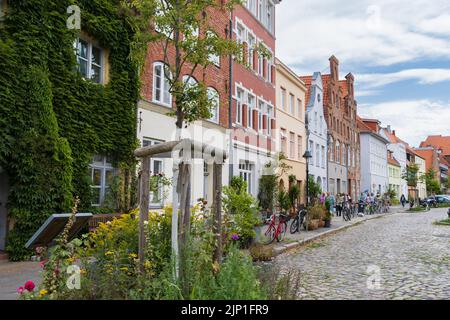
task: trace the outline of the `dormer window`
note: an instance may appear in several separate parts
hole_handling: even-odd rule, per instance
[[[78,70],[84,78],[92,81],[96,83],[103,83],[104,79],[103,73],[104,69],[104,50],[99,47],[92,42],[82,39],[78,39],[75,44],[76,54],[78,65]]]

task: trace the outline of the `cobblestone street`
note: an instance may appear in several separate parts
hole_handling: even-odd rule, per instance
[[[301,299],[450,299],[450,227],[433,225],[433,221],[447,218],[446,209],[435,209],[427,213],[401,213],[367,221],[298,250],[278,256],[275,261],[281,266],[300,269],[302,276]],[[369,280],[376,279],[378,267],[380,284]]]

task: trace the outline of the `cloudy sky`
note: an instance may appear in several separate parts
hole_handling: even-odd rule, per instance
[[[359,114],[364,117],[378,118],[384,126],[390,124],[401,138],[416,147],[428,134],[437,134],[450,135],[450,0],[284,0],[277,7],[277,56],[300,74],[310,74],[315,71],[329,72],[328,58],[333,54],[340,60],[340,77],[342,78],[351,71],[356,77],[356,97],[359,108]]]

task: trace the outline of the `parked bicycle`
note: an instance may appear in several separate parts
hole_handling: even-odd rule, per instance
[[[265,243],[268,244],[272,243],[276,238],[278,242],[283,241],[286,235],[287,225],[287,223],[291,217],[288,216],[283,214],[279,214],[278,217],[278,224],[277,222],[277,218],[276,214],[273,214],[269,225],[268,228],[265,233],[266,240]]]
[[[305,217],[307,213],[308,212],[304,209],[303,209],[299,211],[296,216],[291,223],[290,228],[290,233],[293,234],[300,231],[300,229],[304,222]]]
[[[351,215],[352,215],[350,206],[349,202],[345,201],[343,204],[342,215],[344,220],[346,221],[350,221],[351,219]]]

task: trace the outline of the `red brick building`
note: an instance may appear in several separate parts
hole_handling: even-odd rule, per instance
[[[138,129],[137,136],[143,146],[157,144],[161,142],[175,140],[176,118],[167,114],[174,111],[174,102],[170,93],[164,70],[165,63],[164,45],[166,41],[149,43],[145,64],[141,77],[142,85],[142,98],[139,103],[138,116]],[[210,97],[216,101],[216,108],[211,119],[196,121],[184,130],[184,136],[227,150],[229,137],[228,133],[229,123],[230,60],[228,56],[219,57],[211,55],[210,59],[212,63],[206,67],[198,67],[190,78],[192,65],[186,64],[183,71],[183,78],[191,83],[202,82],[207,86]],[[192,179],[191,184],[193,189],[191,203],[195,203],[200,198],[212,199],[212,164],[207,164],[204,160],[200,160],[193,165]],[[229,11],[217,9],[209,9],[205,13],[210,24],[207,30],[197,30],[199,37],[205,37],[211,31],[224,38],[230,37],[230,15]],[[172,159],[152,159],[151,168],[152,174],[163,173],[168,177],[172,177]],[[160,208],[171,202],[171,188],[167,188],[151,194],[150,205],[156,208]],[[175,55],[174,48],[168,48],[168,60],[172,63]],[[224,183],[228,182],[228,166],[224,166]],[[154,32],[158,32],[156,27]]]
[[[281,1],[275,0],[249,0],[242,6],[237,6],[232,14],[233,36],[236,40],[243,44],[244,50],[243,55],[244,65],[234,62],[232,68],[232,116],[231,120],[232,134],[232,147],[230,151],[232,160],[231,175],[238,175],[244,178],[248,183],[249,192],[255,196],[258,191],[259,179],[263,173],[264,165],[271,161],[274,154],[274,142],[276,123],[275,105],[276,101],[275,78],[275,5]],[[270,57],[266,57],[254,48],[261,45],[270,53]]]

